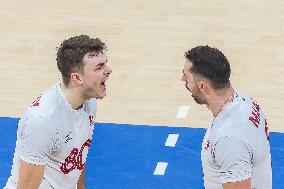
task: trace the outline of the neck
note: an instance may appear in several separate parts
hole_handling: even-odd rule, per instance
[[[234,89],[231,87],[227,88],[227,89],[215,92],[212,96],[211,99],[208,100],[208,106],[207,104],[208,109],[212,112],[213,116],[215,116],[215,117],[221,112],[225,105],[233,100],[234,96]]]
[[[71,105],[73,109],[79,109],[82,105],[84,103],[84,99],[78,94],[81,94],[79,90],[80,90],[79,88],[67,86],[62,82],[61,87],[62,92],[63,92],[66,97],[68,101]]]

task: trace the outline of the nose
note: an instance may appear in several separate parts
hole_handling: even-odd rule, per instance
[[[110,66],[108,65],[107,64],[104,72],[104,73],[107,77],[108,76],[112,73],[112,70]]]

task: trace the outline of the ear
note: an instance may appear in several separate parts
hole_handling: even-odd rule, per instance
[[[209,95],[210,93],[210,88],[211,90],[209,83],[205,82],[207,81],[201,80],[197,82],[197,86],[203,94]]]
[[[82,75],[78,72],[74,72],[70,74],[70,82],[76,85],[78,85],[82,84]]]

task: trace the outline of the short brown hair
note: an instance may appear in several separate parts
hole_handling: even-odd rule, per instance
[[[56,62],[57,60],[57,66],[62,75],[63,83],[66,85],[68,85],[70,81],[70,76],[73,71],[81,71],[83,68],[83,64],[82,60],[85,54],[92,52],[101,52],[107,49],[105,43],[103,43],[100,39],[96,38],[90,38],[89,36],[85,35],[78,35],[80,36],[75,36],[63,41],[58,48]]]

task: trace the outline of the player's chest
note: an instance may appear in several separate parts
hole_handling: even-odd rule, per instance
[[[84,166],[86,159],[88,151],[90,147],[94,126],[94,121],[92,116],[84,115],[80,119],[72,118],[68,119],[65,123],[61,123],[61,127],[57,127],[57,132],[53,151],[50,158],[54,164],[58,164],[58,168],[61,172],[65,174],[69,174],[73,170],[82,170]]]
[[[79,154],[80,150],[88,140],[92,138],[93,131],[94,125],[94,120],[93,115],[85,114],[81,114],[79,115],[71,116],[67,117],[67,116],[63,119],[60,120],[62,121],[55,124],[57,124],[56,129],[56,135],[54,144],[53,155],[60,159],[64,159],[73,152],[75,153],[78,151]]]

